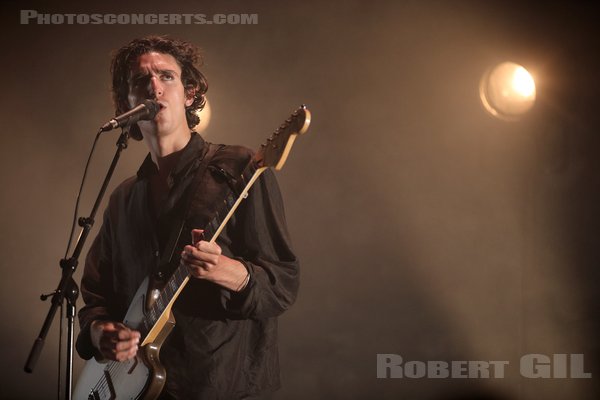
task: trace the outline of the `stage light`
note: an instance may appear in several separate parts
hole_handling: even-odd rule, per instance
[[[203,109],[199,113],[197,110],[196,114],[200,118],[200,122],[192,129],[196,132],[200,133],[204,131],[206,129],[210,122],[211,116],[211,109],[210,104],[207,97],[206,102],[206,103]]]
[[[532,108],[535,102],[536,96],[536,90],[535,83],[530,73],[522,66],[512,62],[505,62],[498,65],[485,73],[481,80],[479,89],[481,100],[486,110],[495,117],[507,120],[516,120]]]

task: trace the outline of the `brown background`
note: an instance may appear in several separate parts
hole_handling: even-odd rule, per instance
[[[55,397],[58,334],[56,320],[34,375],[21,371],[49,305],[38,300],[39,293],[52,291],[59,279],[58,260],[63,256],[76,193],[95,130],[113,114],[108,89],[109,52],[136,36],[167,33],[195,42],[204,49],[213,116],[206,138],[211,141],[242,144],[255,148],[299,103],[307,103],[315,116],[310,132],[298,141],[284,170],[278,176],[285,197],[288,221],[302,265],[302,289],[296,305],[280,319],[283,388],[276,399],[449,399],[454,398],[547,399],[598,399],[598,330],[599,148],[597,98],[599,91],[597,10],[593,3],[556,2],[526,6],[520,2],[438,1],[252,2],[248,1],[172,2],[2,2],[1,121],[1,279],[3,328],[0,335],[4,365],[0,398],[38,399]],[[538,77],[539,100],[533,112],[520,122],[509,123],[492,119],[481,109],[477,89],[484,70],[505,59],[522,63]],[[259,25],[19,25],[19,9],[51,13],[259,13]],[[509,360],[505,379],[376,379],[377,353],[397,353],[407,360]],[[586,370],[594,379],[527,379],[519,376],[518,358],[529,353],[584,353]],[[95,154],[80,213],[87,215],[114,149],[115,132],[104,136]],[[146,152],[143,143],[133,143],[124,155],[111,186],[134,173]]]

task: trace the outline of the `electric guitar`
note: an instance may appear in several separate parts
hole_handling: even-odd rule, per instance
[[[166,372],[159,359],[160,348],[175,324],[171,310],[174,303],[190,278],[187,267],[180,263],[168,280],[158,288],[146,278],[139,287],[122,323],[141,332],[141,345],[135,358],[124,362],[111,361],[99,362],[94,359],[87,361],[80,375],[73,394],[74,400],[156,399],[161,392],[166,380]],[[268,168],[282,169],[297,136],[306,132],[310,123],[311,114],[305,106],[300,107],[272,134],[256,153],[236,182],[239,186],[230,192],[226,199],[222,199],[222,206],[214,215],[204,230],[205,237],[210,237],[211,244],[215,241],[239,205],[248,195],[248,191],[261,174]],[[241,193],[237,197],[232,193]]]

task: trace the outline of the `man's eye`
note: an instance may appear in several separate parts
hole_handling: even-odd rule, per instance
[[[161,79],[166,80],[173,80],[174,78],[175,77],[171,74],[165,73],[161,75]]]
[[[132,87],[139,88],[139,87],[143,87],[147,84],[148,80],[148,78],[146,77],[140,76],[142,77],[137,77],[132,80]]]

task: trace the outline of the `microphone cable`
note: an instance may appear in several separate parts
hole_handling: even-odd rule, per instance
[[[79,190],[77,194],[74,212],[72,224],[70,232],[67,246],[64,258],[67,259],[69,253],[73,238],[74,231],[77,223],[78,213],[80,201],[81,196],[86,179],[90,163],[95,150],[96,145],[100,136],[103,131],[100,129],[96,135],[87,160]]]

